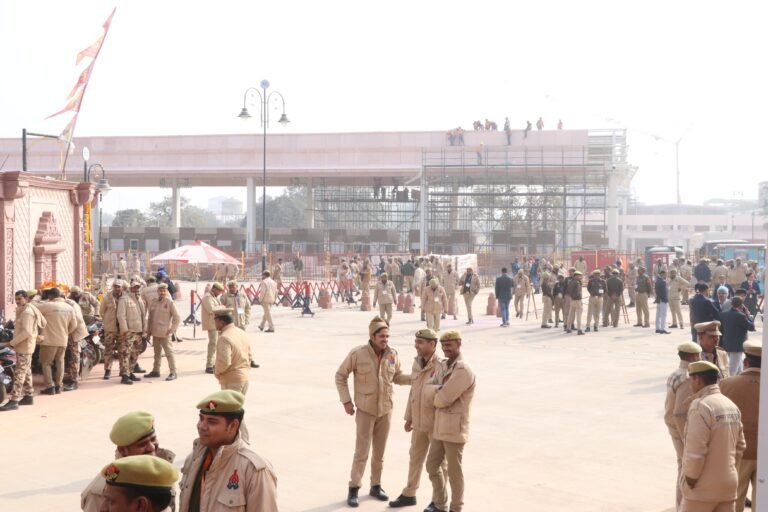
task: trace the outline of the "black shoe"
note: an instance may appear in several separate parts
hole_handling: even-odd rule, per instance
[[[142,369],[137,362],[134,366],[133,373],[146,373],[146,370]]]
[[[671,334],[671,332],[666,330],[661,330],[660,333],[663,334]]]
[[[424,510],[424,512],[446,512],[439,509],[434,505],[434,502],[431,502]]]
[[[205,373],[209,374],[213,374],[214,372],[214,371],[213,367],[206,367],[205,369]]]
[[[18,403],[18,405],[22,406],[31,405],[34,403],[33,396],[29,395],[25,395]]]
[[[633,324],[633,327],[643,327],[643,325],[641,324]]]
[[[381,501],[386,501],[390,498],[381,487],[380,485],[373,485],[370,490],[369,495]]]
[[[258,368],[261,366],[253,361],[250,361],[250,367],[253,368]]]
[[[55,394],[60,394],[61,392],[61,386],[55,386],[54,390]]]
[[[441,319],[446,319],[446,315],[444,314],[442,314],[441,317]]]
[[[160,373],[158,371],[154,371],[154,370],[145,375],[144,377],[147,378],[157,378],[161,377]]]
[[[275,332],[274,328],[271,328],[266,330],[263,332],[269,333],[273,333]]]
[[[354,508],[358,507],[359,505],[358,495],[359,487],[349,487],[348,495],[347,500],[347,505]]]
[[[595,325],[594,330],[594,332],[598,332],[598,327],[599,326]]]
[[[553,327],[549,325],[541,325],[541,328],[543,328],[547,329]]]
[[[55,387],[50,387],[45,389],[40,392],[41,395],[54,395],[55,393]]]
[[[578,330],[577,335],[583,335],[585,334],[582,330]]]
[[[409,506],[413,506],[417,504],[417,500],[415,496],[405,496],[401,494],[396,500],[389,502],[389,507],[396,508]]]
[[[170,372],[168,376],[167,376],[165,380],[168,381],[172,381],[177,379],[177,376],[175,372]]]
[[[668,327],[670,328],[677,328],[679,327],[675,324],[673,324]]]
[[[569,334],[573,333],[572,332],[572,330],[568,329],[566,329],[565,332]]]
[[[126,375],[123,375],[120,382],[121,384],[132,385],[133,383],[133,381],[130,376]]]
[[[260,326],[258,327],[260,331],[263,331],[264,330],[263,326]]]
[[[751,498],[745,498],[745,508],[752,508],[752,503],[750,499]]]
[[[465,324],[467,325],[471,324],[471,321],[468,320]]]
[[[105,370],[105,372],[103,378],[105,380],[109,380],[111,377],[111,370]]]
[[[136,376],[134,373],[131,373],[129,376],[130,379],[135,382],[141,380],[141,377]]]
[[[78,385],[76,382],[72,382],[72,383],[64,385],[62,390],[66,392],[76,390],[78,389]]]
[[[1,407],[0,406],[0,411],[7,411],[16,410],[20,407],[19,406],[18,402],[14,400],[9,400],[6,404]],[[415,505],[415,500],[414,503]]]
[[[586,330],[586,332],[591,332],[591,331],[590,327],[587,327]]]

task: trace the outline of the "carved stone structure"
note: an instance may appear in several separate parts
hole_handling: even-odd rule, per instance
[[[2,244],[0,252],[0,310],[10,319],[15,311],[14,290],[36,288],[46,281],[53,281],[82,286],[84,279],[84,263],[83,205],[94,200],[93,184],[53,180],[32,176],[26,173],[16,171],[0,173],[0,229]]]

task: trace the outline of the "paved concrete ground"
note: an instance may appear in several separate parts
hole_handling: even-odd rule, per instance
[[[460,327],[464,334],[464,354],[477,373],[478,381],[472,413],[470,440],[465,450],[466,510],[654,512],[670,510],[674,499],[675,457],[662,417],[666,376],[677,367],[676,345],[690,336],[685,329],[666,336],[626,325],[578,337],[553,329],[540,329],[537,319],[513,320],[511,328],[500,329],[498,318],[476,314],[476,324],[466,327],[462,320],[444,322],[444,327]],[[279,501],[282,511],[324,512],[347,509],[344,502],[354,441],[354,420],[343,412],[333,381],[337,366],[352,347],[366,342],[367,325],[371,315],[341,305],[302,319],[297,310],[276,309],[276,334],[263,334],[250,326],[257,361],[263,366],[253,371],[245,414],[254,449],[273,462],[278,475]],[[79,511],[79,494],[93,476],[114,454],[107,435],[115,418],[128,411],[142,409],[153,412],[160,443],[175,452],[180,466],[196,435],[197,400],[218,388],[214,377],[203,373],[205,346],[204,333],[197,331],[198,340],[186,340],[176,346],[180,374],[177,382],[143,381],[129,387],[101,380],[101,367],[75,392],[52,397],[36,396],[34,406],[0,415],[0,429],[4,443],[0,468],[0,511]],[[401,427],[408,389],[397,386],[393,426],[386,454],[383,485],[393,499],[399,494],[406,481],[409,439]],[[413,356],[412,333],[421,326],[417,314],[394,314],[392,342],[408,369]],[[418,494],[419,512],[430,501],[431,487],[425,474]],[[386,504],[363,497],[360,511],[385,510]],[[483,290],[476,302],[477,313],[484,313],[488,290]],[[152,367],[149,350],[139,361],[146,368]],[[192,337],[191,327],[180,329],[183,336]]]

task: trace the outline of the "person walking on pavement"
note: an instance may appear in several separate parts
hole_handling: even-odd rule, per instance
[[[396,299],[396,291],[393,283],[390,281],[387,272],[382,272],[379,277],[379,281],[376,285],[373,300],[373,308],[379,303],[379,316],[386,321],[389,326],[393,313],[393,305]],[[420,294],[422,298],[421,303],[423,313],[427,313],[424,310],[424,303],[423,292],[424,284],[421,284],[421,289]]]
[[[445,268],[443,286],[446,292],[448,304],[446,312],[447,315],[452,315],[455,321],[457,318],[458,307],[457,300],[457,291],[460,287],[458,274],[453,270],[452,266],[449,262]]]
[[[277,298],[277,283],[271,278],[269,270],[262,273],[262,279],[259,285],[258,294],[261,299],[261,304],[263,311],[263,316],[259,328],[262,331],[269,333],[275,333],[274,325],[271,314],[271,308]],[[266,331],[263,330],[266,326]]]
[[[691,362],[699,361],[702,349],[698,344],[688,341],[677,346],[677,350],[680,361],[679,367],[667,378],[664,421],[671,437],[676,454],[678,471],[676,481],[676,505],[678,509],[682,498],[681,489],[679,485],[682,463],[684,431],[684,426],[688,408],[690,404],[690,397],[693,393],[690,386],[690,380],[688,374],[688,367]],[[680,404],[686,405],[682,411],[682,423],[676,414],[679,409]]]
[[[508,276],[506,267],[501,269],[501,276],[497,277],[495,281],[495,285],[494,289],[496,297],[499,302],[499,306],[502,322],[500,327],[505,327],[509,326],[509,305],[512,298],[512,291],[514,284],[513,280]]]
[[[755,342],[747,341],[743,347],[745,355],[743,372],[720,382],[721,392],[735,403],[740,410],[746,444],[746,448],[740,462],[737,466],[738,476],[738,482],[736,502],[736,512],[743,512],[747,498],[748,486],[752,486],[751,505],[752,510],[761,510],[756,503],[757,467],[758,428],[759,412],[762,345],[760,341]]]
[[[441,360],[437,354],[436,348],[438,337],[436,332],[430,329],[421,329],[415,333],[415,347],[417,354],[414,359],[411,375],[411,385],[405,415],[405,431],[411,433],[411,445],[409,453],[410,458],[407,483],[401,494],[394,501],[390,501],[389,506],[395,508],[417,505],[416,496],[430,443],[433,436],[435,411],[434,402],[434,391],[429,385],[441,367]]]
[[[516,318],[523,318],[524,310],[524,304],[525,298],[531,294],[531,283],[529,278],[523,269],[519,269],[514,279],[514,306],[516,314]]]
[[[707,360],[689,363],[688,371],[694,396],[689,410],[685,435],[681,474],[682,500],[680,510],[684,512],[709,511],[734,511],[738,485],[738,467],[741,461],[746,445],[739,408],[721,392],[718,385],[719,375],[718,368]]]
[[[472,311],[472,303],[475,297],[479,293],[480,287],[479,277],[473,273],[473,269],[471,267],[467,267],[460,281],[461,289],[460,287],[460,292],[464,299],[468,317],[466,324],[473,324],[474,322]]]
[[[208,340],[205,373],[214,374],[214,367],[218,334],[216,328],[214,320],[214,312],[218,309],[222,308],[223,306],[219,298],[224,291],[224,286],[218,282],[214,282],[211,286],[209,291],[203,297],[201,306],[202,312],[202,329],[208,332]]]
[[[177,371],[171,338],[180,324],[180,316],[173,300],[169,298],[167,284],[163,283],[157,287],[157,299],[148,306],[147,335],[152,337],[154,353],[153,370],[145,375],[146,378],[159,378],[160,374],[162,355],[164,351],[169,367],[169,374],[165,380],[170,381],[177,379]]]
[[[31,364],[37,340],[45,328],[47,321],[37,307],[32,304],[26,291],[20,290],[15,293],[14,298],[17,307],[13,338],[9,343],[16,353],[16,365],[14,369],[14,379],[8,402],[0,408],[0,411],[16,410],[22,405],[33,405],[34,401],[33,397],[34,391],[33,385]]]
[[[335,380],[340,400],[346,413],[355,416],[356,428],[356,442],[348,489],[347,504],[351,507],[359,506],[358,494],[369,455],[371,452],[371,471],[369,495],[384,502],[389,499],[381,484],[383,461],[390,425],[393,403],[393,384],[411,385],[411,377],[402,373],[397,352],[389,346],[389,327],[385,320],[376,315],[369,324],[369,340],[367,344],[354,348],[340,365],[335,375]],[[354,374],[354,404],[349,390],[348,381],[350,372]]]
[[[442,363],[442,371],[437,374],[436,384],[431,387],[434,393],[435,419],[434,430],[427,457],[426,466],[433,488],[432,505],[426,509],[431,512],[448,511],[449,502],[445,476],[446,471],[451,492],[450,501],[450,512],[463,512],[464,499],[463,450],[468,440],[470,408],[476,385],[475,375],[471,367],[461,354],[462,340],[461,334],[457,329],[444,332],[440,339],[441,348],[447,360]],[[443,468],[444,460],[447,468]]]
[[[447,296],[442,286],[440,286],[437,278],[432,278],[429,283],[424,292],[425,298],[425,308],[427,327],[437,332],[440,330],[440,323],[443,313],[447,308]]]

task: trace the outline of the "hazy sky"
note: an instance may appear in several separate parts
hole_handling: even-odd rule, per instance
[[[79,73],[74,56],[101,35],[101,24],[116,4],[118,8],[85,97],[75,136],[242,133],[259,131],[258,122],[244,125],[236,118],[244,90],[266,77],[285,96],[290,125],[286,130],[276,124],[270,130],[291,132],[441,130],[488,117],[501,124],[506,115],[517,128],[541,115],[550,128],[561,118],[567,128],[629,127],[630,161],[640,168],[632,186],[639,199],[648,203],[674,202],[675,144],[658,140],[653,135],[672,140],[686,132],[679,149],[684,202],[698,203],[713,196],[757,198],[757,183],[768,179],[764,156],[756,154],[764,145],[768,82],[763,53],[767,47],[764,2],[638,1],[419,1],[359,2],[346,1],[214,2],[190,1],[0,0],[0,137],[18,137],[22,128],[56,134],[69,118],[43,119],[60,108]],[[144,206],[168,191],[140,189],[140,194],[117,190],[105,199],[105,210]],[[186,191],[196,205],[206,206],[208,196],[226,194],[244,199],[244,190],[194,189]],[[72,169],[81,166],[78,148]],[[90,160],[110,166],[93,153]]]

